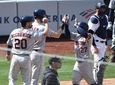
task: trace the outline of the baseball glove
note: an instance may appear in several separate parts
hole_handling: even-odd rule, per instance
[[[115,57],[114,55],[111,59],[111,62],[115,62]]]
[[[112,51],[112,55],[113,55],[111,59],[111,62],[115,62],[115,51]]]

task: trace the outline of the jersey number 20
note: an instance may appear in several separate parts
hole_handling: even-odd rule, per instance
[[[27,41],[28,40],[24,39],[19,40],[21,39],[15,39],[16,44],[15,42],[15,48],[18,49],[26,49],[27,47]]]

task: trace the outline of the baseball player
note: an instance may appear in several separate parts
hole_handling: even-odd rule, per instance
[[[78,37],[74,37],[72,37],[72,35],[73,35],[75,36],[75,35],[76,34],[71,34],[71,36],[71,40],[72,38],[75,42],[74,46],[75,52],[76,60],[73,70],[73,77],[72,81],[73,85],[80,85],[80,81],[84,78],[87,82],[89,85],[97,85],[93,77],[93,64],[89,62],[86,62],[88,61],[86,60],[91,58],[90,53],[90,47],[89,43],[90,45],[88,38],[87,29],[88,31],[88,25],[86,23],[82,22],[80,22],[77,29],[78,33],[76,36],[77,36],[78,34]]]
[[[108,29],[111,30],[112,30],[112,44],[113,56],[112,61],[115,62],[115,0],[110,0],[109,7],[110,8],[109,11],[109,16],[108,21],[109,19],[108,25]]]
[[[10,56],[11,52],[10,54],[10,51],[7,51],[7,55],[6,56],[9,61],[11,58],[11,63],[9,73],[9,85],[16,85],[17,75],[21,70],[21,72],[23,81],[23,85],[30,85],[31,70],[30,67],[31,69],[31,64],[29,54],[31,54],[27,51],[31,51],[33,47],[33,43],[34,45],[35,41],[43,39],[42,38],[42,36],[48,32],[48,25],[49,24],[45,23],[46,29],[42,32],[35,32],[31,29],[32,27],[32,23],[34,20],[35,19],[31,16],[25,16],[21,18],[20,22],[22,27],[17,29],[14,29],[11,33],[9,37],[7,42],[8,48],[12,48],[12,59]]]
[[[105,62],[105,58],[104,55],[105,57],[106,47],[106,39],[107,35],[106,37],[107,31],[107,26],[108,22],[107,17],[105,14],[106,14],[106,5],[103,3],[99,2],[98,4],[97,2],[96,9],[96,13],[90,17],[89,22],[88,20],[89,29],[89,33],[93,35],[93,39],[91,49],[92,53],[94,57],[94,73],[93,71],[95,80],[97,83],[97,85],[103,85],[103,81],[104,73],[106,65],[103,64],[104,60]]]
[[[96,83],[93,77],[93,70],[92,66],[93,68],[93,63],[89,63],[87,60],[88,58],[89,60],[91,56],[89,55],[90,53],[90,49],[88,33],[88,27],[87,23],[83,22],[81,22],[77,25],[76,30],[77,28],[77,33],[75,33],[68,31],[70,32],[69,34],[71,35],[68,35],[72,41],[73,39],[75,43],[74,42],[74,47],[76,60],[73,70],[73,76],[72,81],[73,85],[79,85],[81,80],[84,78],[87,82],[89,85],[96,85]]]
[[[43,36],[42,39],[43,40],[39,40],[41,41],[35,43],[33,50],[31,54],[32,68],[32,74],[31,81],[31,85],[38,85],[38,83],[41,72],[43,66],[43,62],[44,58],[43,55],[38,55],[39,52],[42,53],[44,52],[46,37],[47,36],[52,37],[59,38],[62,32],[62,31],[63,23],[60,30],[59,28],[57,32],[55,32],[50,29],[49,28],[48,34]],[[43,9],[38,9],[34,11],[34,14],[35,20],[33,24],[33,27],[38,29],[33,29],[34,31],[38,30],[40,32],[44,31],[45,27],[44,28],[44,24],[42,20],[44,17],[47,18],[46,11]]]

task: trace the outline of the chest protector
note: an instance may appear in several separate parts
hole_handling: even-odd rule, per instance
[[[108,26],[107,17],[106,16],[100,17],[95,16],[98,20],[100,24],[98,28],[95,33],[97,36],[103,39],[106,39],[107,35],[107,24]]]

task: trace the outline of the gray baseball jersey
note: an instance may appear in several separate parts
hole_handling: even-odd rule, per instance
[[[93,71],[92,73],[93,67],[92,69],[93,65],[93,64],[86,61],[82,61],[80,60],[90,59],[90,52],[89,54],[90,50],[90,47],[89,42],[85,39],[87,38],[82,37],[77,33],[71,33],[71,39],[74,40],[75,44],[74,42],[74,46],[76,58],[77,59],[74,65],[73,71],[73,75],[72,82],[74,84],[80,84],[80,81],[84,78],[86,80],[89,85],[94,84],[95,84],[95,82],[93,76]]]
[[[44,60],[44,56],[40,54],[37,53],[43,53],[43,52],[45,48],[46,37],[44,34],[41,38],[41,40],[36,41],[36,44],[35,42],[33,50],[31,54],[32,69],[32,70],[31,85],[38,85],[39,78],[42,71],[44,64],[43,66],[44,62],[43,64]],[[36,33],[36,30],[39,34],[39,32],[43,32],[45,28],[44,24],[43,23],[39,24],[38,23],[35,19],[35,22],[33,23],[33,27],[32,31],[33,29]],[[49,29],[49,33],[48,31],[50,37],[51,34],[52,33],[54,32]]]
[[[34,46],[34,49],[38,49],[42,51],[44,51],[45,46],[46,36],[42,36],[42,37],[41,41],[36,42]],[[38,24],[36,20],[35,21],[33,24],[33,28],[32,28],[34,31],[43,32],[45,28],[44,25],[45,24]],[[49,28],[48,35],[49,37],[54,31],[50,29]]]
[[[30,29],[27,29],[19,28],[14,30],[13,30],[10,35],[9,40],[8,38],[7,44],[12,46],[12,53],[15,54],[25,54],[24,50],[25,51],[31,51],[33,47],[35,41],[37,40],[41,40],[42,35],[41,37],[42,33],[41,34],[39,33],[38,35],[38,32],[35,32]]]
[[[30,69],[31,67],[30,58],[28,53],[31,53],[27,51],[31,51],[36,40],[40,40],[42,36],[43,33],[41,33],[35,32],[30,29],[19,28],[14,30],[11,33],[7,42],[8,45],[12,46],[12,54],[13,54],[10,66],[9,75],[9,85],[15,85],[15,82],[17,78],[17,74],[21,71],[23,78],[22,76],[23,80],[23,85],[30,85],[30,81],[31,69]]]
[[[73,33],[72,31],[71,35],[71,39],[75,41],[74,46],[75,51],[76,55],[76,58],[79,58],[84,59],[89,58],[90,47],[88,43],[81,43],[84,41],[81,41],[85,39],[78,34],[79,33]],[[83,44],[83,45],[82,46],[82,44]]]

